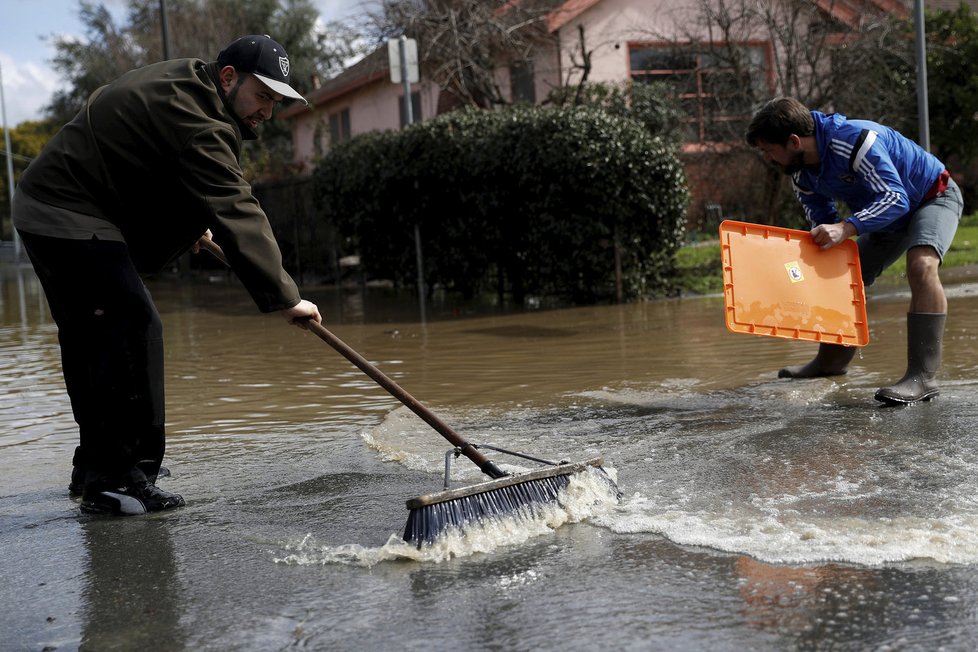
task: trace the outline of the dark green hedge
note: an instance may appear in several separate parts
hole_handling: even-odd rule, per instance
[[[625,296],[652,295],[664,288],[673,253],[682,241],[688,196],[685,176],[673,149],[634,121],[592,108],[551,108],[523,107],[499,111],[456,111],[397,132],[371,132],[334,147],[317,167],[315,194],[322,217],[335,223],[344,239],[344,255],[358,253],[368,277],[390,279],[401,285],[415,285],[417,276],[413,233],[416,223],[422,235],[426,285],[437,285],[469,295],[490,291],[508,294],[520,302],[528,294],[582,303],[615,296],[614,240],[619,241]]]

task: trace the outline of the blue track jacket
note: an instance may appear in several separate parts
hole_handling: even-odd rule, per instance
[[[812,226],[836,222],[838,218],[835,199],[844,201],[853,214],[847,220],[854,225],[858,234],[877,231],[894,231],[902,229],[945,168],[938,159],[891,128],[867,120],[847,120],[843,114],[824,114],[813,110],[816,143],[820,159],[819,169],[815,171],[805,169],[792,175],[794,189]]]

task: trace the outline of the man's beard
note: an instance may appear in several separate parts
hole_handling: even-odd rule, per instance
[[[797,152],[791,156],[791,160],[785,165],[778,164],[784,174],[789,175],[793,175],[801,171],[806,167],[804,163],[804,152]]]

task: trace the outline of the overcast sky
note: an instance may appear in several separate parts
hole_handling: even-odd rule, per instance
[[[60,83],[49,63],[55,53],[49,43],[51,35],[83,37],[83,29],[79,19],[79,0],[1,0],[0,5],[0,70],[2,76],[6,123],[13,127],[24,121],[42,119],[42,107],[47,104]],[[364,0],[312,0],[324,21],[345,19],[358,10]],[[100,0],[121,20],[125,17],[125,0]]]

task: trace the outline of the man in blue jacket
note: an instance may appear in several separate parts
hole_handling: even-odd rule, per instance
[[[906,252],[907,278],[912,292],[908,314],[908,364],[906,374],[894,385],[877,390],[876,399],[889,404],[904,404],[931,399],[940,394],[936,378],[941,358],[941,346],[948,304],[938,273],[944,256],[951,244],[964,206],[960,191],[940,160],[891,128],[867,120],[849,120],[843,115],[812,111],[794,98],[781,97],[771,100],[754,115],[746,133],[746,141],[792,179],[793,188],[806,213],[814,242],[826,250],[856,235],[864,284],[869,287],[884,269]],[[778,377],[803,378],[844,374],[856,351],[852,347],[821,343],[815,358],[806,364],[780,369]],[[835,201],[845,202],[852,214],[840,221]]]

